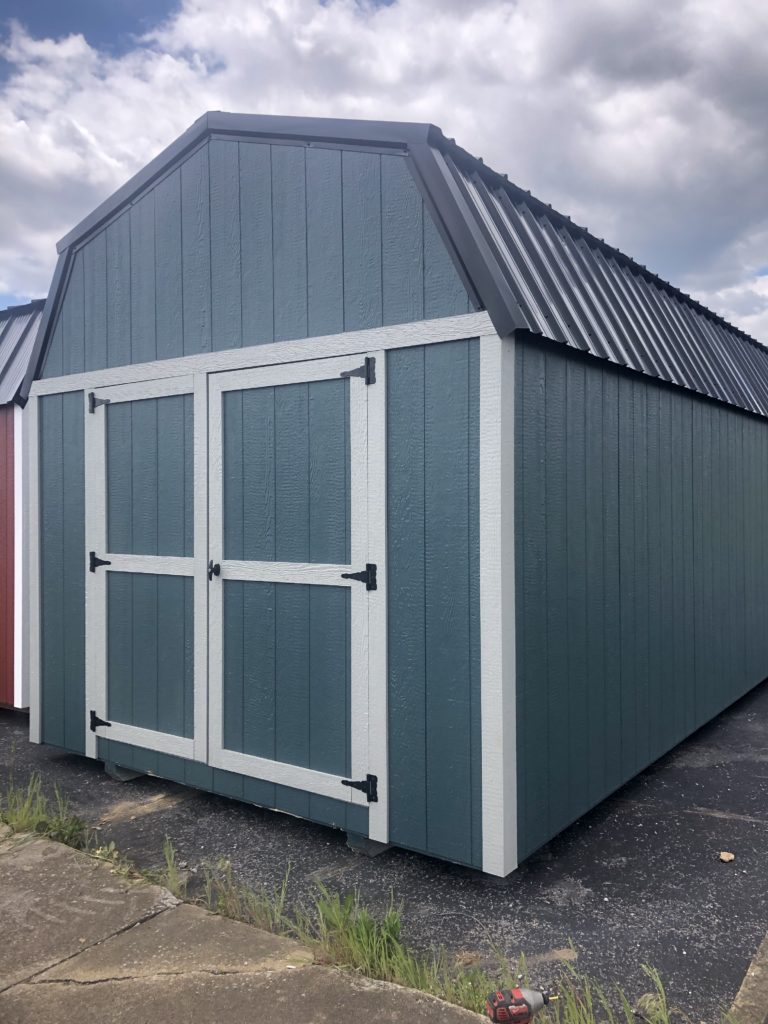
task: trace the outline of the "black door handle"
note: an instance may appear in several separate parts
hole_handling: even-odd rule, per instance
[[[221,571],[221,567],[220,563],[215,563],[211,559],[208,564],[208,580],[211,581],[214,576],[220,576]]]

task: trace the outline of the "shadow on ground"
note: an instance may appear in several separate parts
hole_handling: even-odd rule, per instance
[[[39,769],[49,790],[57,783],[78,814],[102,825],[102,836],[143,867],[159,864],[166,834],[190,868],[226,855],[239,880],[254,886],[278,886],[291,863],[290,898],[297,901],[318,881],[343,890],[357,887],[371,908],[384,908],[392,894],[403,903],[407,939],[420,949],[443,943],[450,951],[487,954],[495,948],[514,958],[526,954],[534,981],[546,984],[557,961],[573,942],[580,967],[605,983],[621,982],[633,996],[646,989],[640,964],[649,963],[661,970],[671,1001],[699,1021],[715,1022],[719,1010],[731,1002],[768,925],[768,682],[763,684],[525,862],[510,878],[501,880],[395,849],[372,860],[348,850],[343,833],[148,777],[121,784],[107,777],[98,763],[27,742],[27,720],[21,713],[0,712],[0,775],[23,783],[32,771]],[[736,854],[730,865],[718,861],[721,849]]]

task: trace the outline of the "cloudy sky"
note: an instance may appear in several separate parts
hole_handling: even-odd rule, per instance
[[[56,240],[207,109],[431,121],[495,168],[695,296],[768,344],[768,4],[761,0],[485,0],[193,0],[2,0],[0,7],[0,306],[45,294],[52,273]]]

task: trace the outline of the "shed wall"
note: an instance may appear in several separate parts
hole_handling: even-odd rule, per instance
[[[14,420],[14,405],[0,406],[0,704],[14,705],[14,599],[15,555]]]
[[[391,840],[397,844],[477,867],[481,866],[479,579],[479,349],[475,340],[396,350],[387,355],[388,488],[389,704]],[[41,641],[42,741],[84,753],[85,542],[83,393],[40,397],[41,590],[42,604]],[[367,830],[367,810],[176,758],[99,738],[99,756],[129,767],[364,834]],[[144,439],[131,455],[154,466],[155,446]],[[121,504],[135,511],[136,501],[129,494]],[[140,479],[142,465],[131,466]]]
[[[50,376],[278,341],[324,335],[470,312],[470,301],[402,156],[335,149],[212,139],[186,158],[75,252],[43,374]]]
[[[768,423],[725,406],[538,343],[518,342],[516,414],[516,555],[517,565],[519,850],[522,859],[768,675]]]
[[[475,342],[458,342],[390,352],[387,367],[387,414],[389,665],[390,838],[393,843],[477,867],[482,865],[481,791],[479,547],[479,345]]]

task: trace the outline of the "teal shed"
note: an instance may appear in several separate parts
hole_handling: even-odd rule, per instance
[[[346,830],[352,839],[404,847],[500,876],[768,675],[768,356],[757,342],[468,154],[431,125],[208,113],[64,238],[23,393],[28,424],[31,738],[125,769],[153,774]]]

